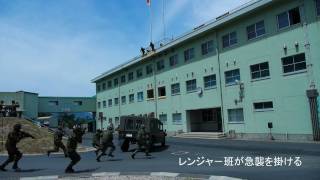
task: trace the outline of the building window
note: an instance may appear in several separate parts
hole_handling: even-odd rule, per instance
[[[158,93],[159,99],[161,97],[165,97],[166,95],[166,90],[164,85],[163,87],[159,87],[158,89]]]
[[[148,91],[147,89],[147,99],[153,99],[154,97],[154,90],[153,89],[149,89]]]
[[[100,84],[99,86],[98,84],[96,88],[97,92],[100,92],[101,90]]]
[[[278,28],[281,29],[300,23],[301,21],[299,7],[297,7],[295,8],[290,10],[282,13],[277,16],[278,22]]]
[[[204,79],[204,87],[205,89],[209,89],[215,87],[216,85],[216,75],[208,75],[210,76],[205,76]]]
[[[129,103],[134,103],[134,94],[130,94],[129,97]]]
[[[101,102],[99,102],[97,104],[99,110],[101,107]]]
[[[126,77],[127,76],[123,75],[121,77],[121,83],[125,83],[126,81]]]
[[[320,16],[320,0],[316,0],[316,7],[317,15]]]
[[[173,124],[178,125],[182,124],[182,118],[181,113],[174,113],[173,112],[172,117]]]
[[[136,73],[137,77],[138,78],[142,77],[143,74],[142,69],[137,69]]]
[[[137,100],[138,102],[142,102],[144,98],[143,96],[143,92],[138,92],[137,95]]]
[[[237,109],[228,109],[228,122],[231,123],[242,123],[244,122],[243,109],[241,108]]]
[[[126,96],[122,96],[121,98],[121,102],[122,104],[126,104]]]
[[[112,81],[108,81],[108,88],[111,88],[112,86]]]
[[[204,43],[201,45],[202,55],[205,55],[211,52],[213,52],[214,48],[213,47],[213,40],[209,40],[211,41],[208,41]]]
[[[103,104],[103,108],[106,108],[106,101],[104,99]]]
[[[109,99],[108,102],[108,107],[111,107],[112,105],[112,99]]]
[[[253,103],[254,109],[256,111],[262,111],[273,110],[273,102],[271,101],[267,101],[269,102],[261,102]]]
[[[306,63],[305,54],[303,53],[295,55],[283,58],[282,57],[283,73],[290,73],[300,71],[302,71],[306,69]]]
[[[234,30],[234,32],[232,32],[223,36],[222,38],[223,44],[223,48],[226,48],[231,46],[237,43],[237,34]]]
[[[266,78],[264,77],[269,77],[270,75],[268,62],[264,62],[262,63],[261,63],[253,65],[250,66],[251,73],[251,77],[253,80],[257,79]]]
[[[171,87],[171,95],[175,95],[180,94],[180,84],[178,83],[174,83],[176,84],[172,84]]]
[[[197,79],[193,79],[193,80],[186,81],[186,90],[188,93],[191,92],[195,91],[197,89],[196,80]]]
[[[178,54],[174,55],[169,58],[170,66],[174,66],[178,64],[178,55],[176,55]]]
[[[134,80],[133,79],[134,75],[133,72],[129,72],[128,77],[128,81]]]
[[[114,85],[115,87],[118,86],[118,78],[115,78],[114,81]]]
[[[106,90],[106,83],[102,83],[102,90]]]
[[[239,69],[235,69],[235,70],[226,71],[225,73],[225,77],[226,85],[232,85],[236,84],[237,81],[240,81],[240,71]]]
[[[262,21],[256,23],[247,27],[247,34],[248,40],[253,39],[257,37],[261,36],[265,34],[265,27],[263,19]]]
[[[186,62],[194,58],[194,48],[191,48],[184,51],[184,58],[185,62]]]
[[[76,106],[82,106],[83,102],[81,101],[75,101],[72,103]]]
[[[165,65],[164,67],[164,60],[161,60],[157,62],[157,70],[159,71],[163,69],[164,69]]]
[[[146,74],[148,75],[152,73],[153,73],[153,66],[154,65],[150,64],[146,66]]]
[[[159,116],[159,120],[165,125],[167,124],[167,114],[160,114]]]
[[[57,101],[50,101],[47,103],[51,106],[58,106],[59,104],[59,102]]]
[[[203,110],[202,113],[202,120],[205,122],[209,121],[213,121],[214,120],[213,115],[213,111],[211,110]]]
[[[114,98],[114,104],[116,107],[119,103],[119,98]]]

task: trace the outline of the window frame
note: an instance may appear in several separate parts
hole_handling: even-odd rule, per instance
[[[224,72],[225,78],[225,85],[228,86],[236,85],[236,80],[240,81],[241,79],[240,69],[239,68],[237,69],[229,70]],[[238,71],[239,73],[239,75],[235,76],[234,75],[233,73],[232,76],[233,77],[227,77],[227,73],[230,72],[235,72],[233,71]],[[234,82],[227,82],[227,79],[231,79],[231,78],[235,79],[235,77],[236,77],[239,76],[239,79],[234,80]]]
[[[243,108],[235,108],[233,109],[229,109],[227,110],[228,114],[228,123],[231,124],[244,124],[244,117]],[[233,121],[235,120],[230,121],[230,119],[232,119],[235,117],[231,118],[230,112],[232,111],[241,111],[242,115],[240,121]],[[235,114],[237,115],[232,115],[235,116],[237,119],[239,116],[239,114]]]
[[[172,96],[179,95],[180,95],[181,92],[180,87],[180,83],[173,83],[175,84],[171,84],[171,94]],[[179,86],[177,87],[173,88],[175,87],[173,86]],[[173,91],[176,90],[176,92]]]
[[[117,97],[118,98],[114,98],[114,104],[115,106],[119,105],[119,98]]]
[[[158,97],[159,99],[164,98],[165,98],[167,94],[166,91],[166,86],[160,86],[162,87],[158,87],[157,91],[158,89]],[[164,89],[164,95],[160,95],[160,94]]]
[[[169,61],[170,67],[172,67],[177,66],[179,62],[178,55],[179,54],[175,54],[169,57]]]
[[[196,79],[193,79],[186,81],[186,91],[187,93],[191,93],[197,91],[197,83]],[[196,87],[191,89],[190,88],[190,87]],[[187,83],[192,83],[192,84],[191,85]],[[195,82],[193,83],[191,82]]]
[[[106,83],[104,81],[102,84],[102,89],[103,91],[106,90]]]
[[[158,61],[157,61],[156,65],[157,67],[157,71],[160,71],[164,69],[165,67],[164,60],[162,59]]]
[[[121,103],[122,105],[126,104],[126,96],[121,96]]]
[[[153,100],[155,97],[155,90],[153,89],[148,89],[147,92],[147,100]],[[152,90],[152,93],[153,97],[149,97],[149,92],[151,92]]]
[[[216,74],[213,74],[209,75],[203,77],[204,86],[204,90],[206,90],[216,88],[217,84],[216,79]],[[210,78],[208,77],[214,77],[214,80],[211,80],[208,82],[206,82],[206,78]],[[210,82],[215,82],[214,85],[206,86],[207,83],[211,83]]]
[[[172,113],[172,124],[175,125],[182,125],[183,124],[182,121],[182,113]],[[178,122],[175,118],[176,116],[180,116],[180,118]]]
[[[164,124],[162,125],[167,125],[167,121],[168,119],[167,114],[160,114],[159,116],[159,120]],[[160,117],[164,116],[165,117],[165,121],[164,122],[162,118]]]
[[[320,14],[320,0],[315,0],[316,12],[316,14],[319,18]]]
[[[236,31],[232,31],[232,32],[226,34],[222,36],[222,47],[224,48],[228,48],[236,45],[238,42],[237,32]],[[229,38],[227,40],[228,44],[225,44],[226,40],[225,42],[225,38]],[[233,35],[235,35],[235,38],[233,39],[230,37]],[[232,41],[233,40],[235,41]]]
[[[300,6],[299,6],[292,8],[288,10],[282,12],[278,14],[277,15],[277,24],[278,30],[281,30],[289,28],[296,25],[301,24],[301,15]],[[291,11],[297,9],[298,9],[299,13],[299,21],[300,21],[299,23],[291,24],[292,23],[290,17],[290,11]],[[286,26],[280,27],[279,18],[280,14],[281,16],[282,14],[286,14],[287,22],[288,25]]]
[[[137,102],[142,102],[144,100],[143,91],[139,91],[141,92],[137,92]]]
[[[146,66],[146,74],[148,75],[153,73],[153,64],[150,64]]]
[[[251,65],[250,64],[250,69],[251,81],[256,81],[270,78],[270,69],[269,62],[267,61],[259,63]],[[261,69],[261,65],[265,63],[267,63],[268,68],[266,69]],[[267,71],[268,73],[268,75],[267,76],[263,76],[262,78],[262,73],[263,71]],[[254,73],[259,73],[260,75],[259,77],[255,78],[253,76]],[[259,67],[259,70],[255,71],[253,71],[253,67],[254,67],[257,66]]]
[[[288,56],[281,58],[282,68],[283,75],[289,75],[305,72],[307,71],[307,66],[305,53],[300,53],[298,54],[293,55],[289,56]],[[297,56],[300,56],[298,55],[303,55],[304,57],[304,61],[296,62],[295,61]],[[305,64],[305,68],[303,69],[295,70],[298,63],[299,64],[303,64],[303,63]],[[284,65],[285,58],[286,59],[288,58],[292,58],[292,62],[293,63],[289,64]],[[285,72],[285,67],[292,66],[293,64],[293,71],[287,72]]]
[[[103,100],[102,104],[103,106],[103,108],[107,108],[107,104],[106,100]]]
[[[134,94],[132,93],[133,94],[129,94],[129,104],[134,103]]]
[[[192,47],[193,48],[186,49],[184,52],[184,61],[187,62],[191,60],[195,57],[194,48]]]
[[[121,84],[127,83],[126,82],[126,75],[122,75],[120,79]]]
[[[270,111],[274,111],[274,108],[273,101],[261,101],[257,102],[254,102],[253,104],[253,108],[254,112],[261,112]],[[265,107],[267,103],[271,103],[271,106],[273,107]],[[261,103],[262,107],[260,108],[256,108],[257,105],[260,105]]]
[[[108,107],[112,107],[112,99],[108,99]]]
[[[140,68],[136,70],[136,76],[137,78],[141,78],[143,76],[143,72],[142,68]]]
[[[133,81],[134,79],[134,73],[133,72],[129,72],[128,75],[128,81]]]
[[[247,25],[246,31],[247,29],[247,40],[251,40],[264,36],[266,33],[264,20],[260,20],[262,21],[259,21],[255,23],[248,26]],[[258,35],[257,31],[258,33],[257,25],[260,23],[264,24],[263,25],[263,34]],[[251,37],[250,39],[249,34],[249,28],[253,26],[254,28],[254,30],[253,34],[254,32],[254,37]]]
[[[119,85],[119,81],[118,78],[114,78],[113,83],[115,88],[116,87]]]
[[[213,40],[208,40],[210,41],[207,41],[201,44],[201,54],[203,55],[207,55],[212,52],[214,51],[214,45]]]

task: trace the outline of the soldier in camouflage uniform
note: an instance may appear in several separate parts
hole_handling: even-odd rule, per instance
[[[34,137],[28,133],[21,131],[21,124],[15,124],[13,128],[13,131],[9,133],[6,141],[5,146],[8,152],[8,159],[0,166],[0,170],[5,171],[7,170],[5,168],[9,163],[14,162],[13,166],[11,167],[16,171],[20,171],[20,169],[18,166],[18,161],[21,159],[23,154],[18,150],[17,146],[16,146],[19,141],[25,138],[31,137],[30,138],[34,139]]]
[[[57,131],[54,134],[54,149],[47,151],[47,154],[49,157],[50,153],[55,152],[59,152],[59,148],[61,148],[63,151],[66,158],[67,156],[66,147],[64,145],[62,141],[62,140],[64,133],[64,132],[61,126],[59,126]]]
[[[109,126],[106,132],[103,133],[101,143],[101,152],[98,156],[96,160],[99,162],[100,162],[100,158],[105,155],[106,155],[106,152],[109,147],[110,149],[110,150],[108,154],[109,157],[113,157],[115,156],[111,153],[113,153],[115,149],[115,147],[113,143],[113,127],[111,126]]]
[[[137,137],[138,148],[134,151],[132,155],[131,154],[132,159],[135,159],[135,155],[139,152],[142,152],[144,147],[145,151],[145,155],[148,156],[152,156],[149,153],[150,138],[148,134],[147,134],[145,130],[145,126],[142,124],[138,132]]]
[[[85,132],[84,129],[83,129],[79,127],[75,127],[72,134],[68,139],[67,146],[67,150],[68,156],[71,160],[70,164],[69,164],[65,170],[66,173],[74,173],[73,166],[79,162],[81,158],[79,154],[76,152],[77,146],[78,143],[82,143],[82,136],[83,136]]]
[[[96,148],[96,152],[95,150],[96,156],[101,149],[100,150],[101,146],[101,145],[100,141],[102,136],[102,132],[99,128],[96,132],[97,133],[93,135],[92,144],[93,147]]]

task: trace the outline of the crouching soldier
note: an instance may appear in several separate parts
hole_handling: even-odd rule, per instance
[[[138,132],[137,137],[138,148],[134,151],[132,155],[131,154],[132,159],[134,159],[136,154],[143,151],[143,147],[145,150],[145,155],[148,156],[152,156],[149,153],[150,138],[148,134],[147,134],[145,130],[145,126],[142,124]]]
[[[101,149],[101,145],[100,141],[102,136],[102,132],[99,128],[96,133],[93,135],[92,144],[93,147],[96,148],[95,152],[97,156],[99,154],[97,153],[101,150],[100,147]]]
[[[114,144],[113,143],[113,127],[111,126],[109,126],[106,132],[103,133],[101,143],[101,152],[98,156],[96,160],[99,162],[100,162],[100,158],[105,155],[106,155],[106,151],[107,151],[109,147],[110,149],[108,155],[110,157],[114,157],[112,153],[114,152],[115,148]]]
[[[73,166],[79,162],[81,158],[79,154],[76,152],[77,146],[78,143],[82,143],[82,136],[83,136],[85,132],[84,129],[78,127],[74,127],[72,135],[68,138],[67,147],[67,154],[68,156],[71,160],[70,164],[69,164],[65,170],[66,173],[74,173]]]
[[[57,131],[54,134],[54,149],[47,151],[47,154],[49,157],[50,153],[54,152],[58,152],[59,150],[60,147],[63,151],[66,158],[67,156],[66,147],[64,145],[62,141],[62,140],[64,133],[64,132],[61,126],[59,126]]]
[[[21,131],[21,124],[15,124],[13,128],[13,131],[9,133],[6,141],[5,146],[8,152],[8,159],[0,166],[0,170],[5,171],[7,170],[5,168],[9,163],[14,162],[13,166],[11,167],[16,171],[20,171],[20,168],[18,167],[18,163],[20,159],[21,159],[23,154],[18,150],[17,145],[18,144],[20,140],[30,137],[30,138],[35,139],[33,136],[28,133]]]

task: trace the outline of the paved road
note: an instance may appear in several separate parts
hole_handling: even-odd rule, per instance
[[[95,161],[95,155],[93,152],[81,153],[82,160],[75,168],[80,173],[111,172],[170,172],[212,175],[219,175],[250,179],[320,179],[320,144],[306,143],[290,143],[268,142],[243,141],[229,140],[208,140],[188,139],[168,138],[167,144],[167,148],[159,148],[152,153],[153,157],[149,159],[145,158],[143,154],[138,154],[135,160],[130,158],[130,152],[122,153],[117,146],[114,159],[105,158],[99,163]],[[63,175],[64,169],[69,162],[69,159],[65,159],[62,155],[54,155],[49,157],[43,155],[37,156],[22,157],[20,165],[24,172],[16,173],[10,170],[7,172],[0,172],[0,179],[4,179],[10,177],[24,177],[35,176],[58,175]],[[291,166],[288,166],[288,161],[286,166],[256,167],[249,167],[244,165],[229,167],[224,165],[224,157],[243,157],[253,157],[254,158],[260,156],[273,158],[277,156],[289,158],[301,157],[302,166],[298,167],[292,162]],[[213,162],[210,167],[207,163],[197,166],[200,163],[196,161],[194,165],[188,167],[187,163],[192,163],[193,160],[197,160],[198,156],[202,162],[202,158],[221,162]],[[182,162],[189,161],[184,165],[179,165],[179,158]],[[88,139],[83,143],[90,144],[90,140]],[[0,161],[3,162],[5,157],[1,156]],[[235,163],[235,158],[232,162]],[[11,168],[8,165],[7,169]]]

